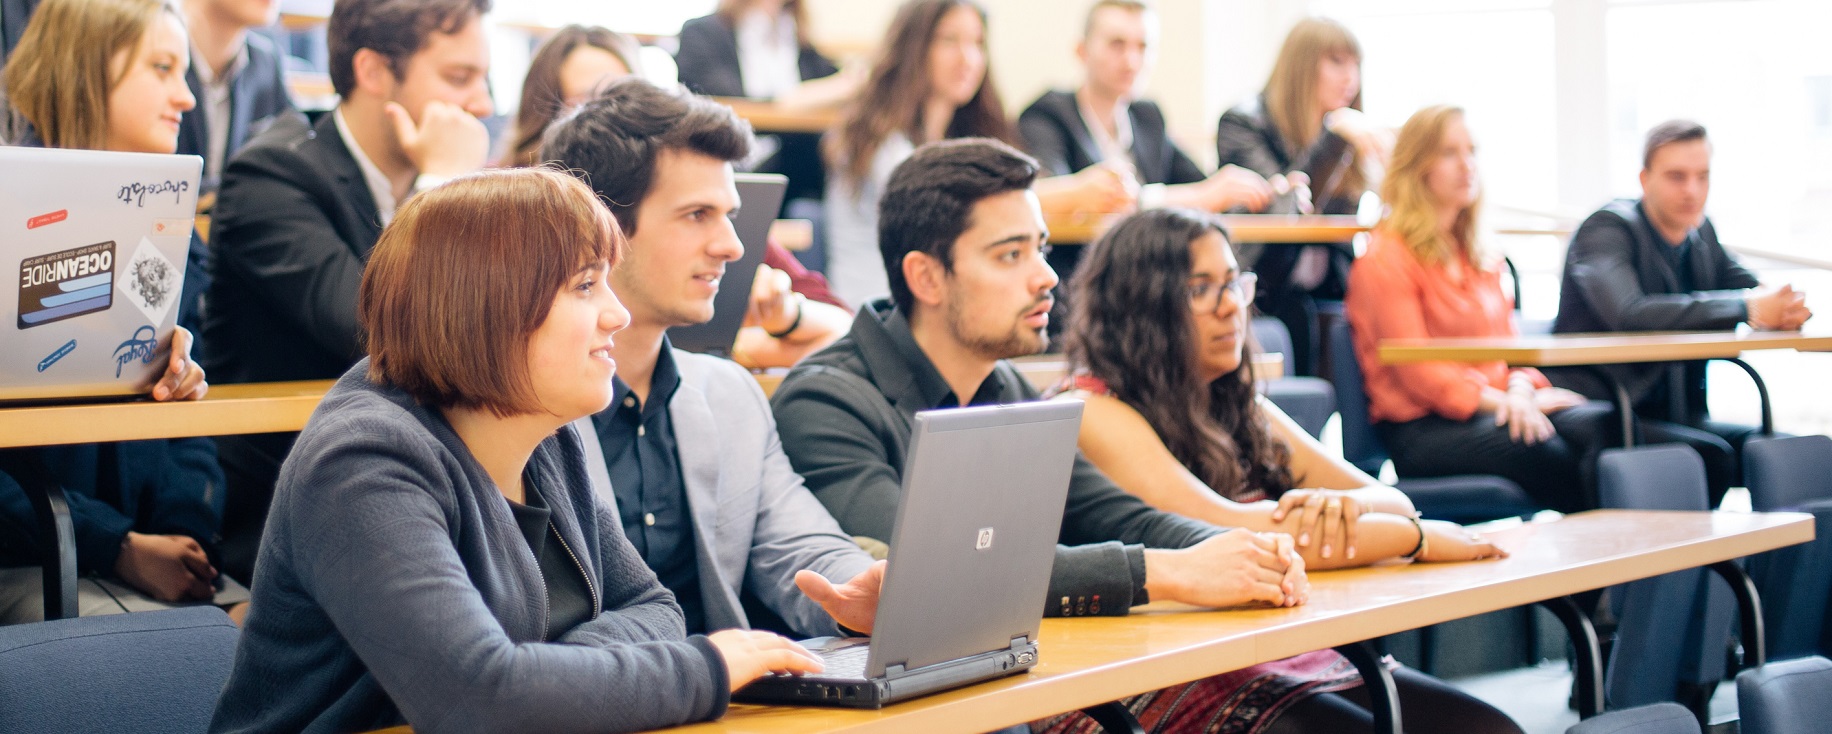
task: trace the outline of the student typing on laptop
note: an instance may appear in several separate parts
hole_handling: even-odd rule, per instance
[[[76,539],[78,570],[85,575],[107,577],[116,592],[170,602],[212,598],[216,573],[209,551],[221,517],[222,477],[209,439],[176,439],[68,446],[0,452],[0,567],[0,624],[42,619],[42,579],[37,564],[39,543],[34,512],[19,482],[55,481],[67,489]],[[194,105],[183,79],[189,51],[184,26],[174,7],[158,1],[46,0],[34,15],[2,76],[12,101],[36,131],[28,145],[169,154],[175,150],[180,116]],[[190,358],[191,336],[183,306],[167,369],[150,391],[156,400],[198,400],[207,390],[203,369]],[[78,608],[82,615],[121,612],[128,606],[90,578],[79,583]],[[94,90],[96,105],[60,105],[59,93],[71,89]],[[185,291],[190,291],[202,268],[187,268]]]
[[[489,152],[488,132],[479,119],[492,111],[487,78],[489,55],[482,18],[491,0],[344,0],[335,4],[329,20],[330,75],[341,104],[310,126],[299,116],[284,116],[250,141],[225,168],[212,233],[215,272],[205,330],[206,362],[218,381],[232,383],[335,378],[361,356],[355,310],[357,290],[368,252],[400,202],[448,178],[482,168]],[[221,460],[229,486],[223,536],[225,562],[232,575],[251,571],[275,478],[295,434],[266,434],[220,438]]]
[[[630,239],[630,257],[611,273],[611,282],[630,313],[631,325],[617,336],[613,350],[618,366],[613,403],[590,418],[587,446],[606,467],[619,521],[644,560],[681,602],[689,632],[759,626],[813,637],[871,631],[882,573],[803,486],[783,455],[768,405],[754,378],[730,361],[670,348],[667,328],[709,321],[717,288],[751,285],[719,282],[720,272],[743,251],[728,215],[739,206],[731,164],[747,155],[753,141],[748,128],[729,108],[683,92],[668,92],[638,78],[619,80],[550,132],[540,157],[581,174],[607,202]]]

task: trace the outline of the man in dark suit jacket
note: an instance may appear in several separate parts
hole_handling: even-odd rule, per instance
[[[205,163],[201,193],[216,192],[226,160],[242,147],[256,127],[293,107],[285,85],[281,55],[268,38],[248,31],[274,23],[279,7],[277,0],[186,0],[184,7],[193,53],[186,80],[198,106],[182,120],[177,153],[203,156]]]
[[[1797,330],[1811,314],[1791,285],[1763,291],[1756,276],[1736,262],[1722,247],[1704,210],[1709,188],[1710,147],[1704,127],[1689,121],[1672,121],[1655,127],[1648,135],[1640,179],[1644,198],[1616,200],[1589,217],[1574,234],[1564,267],[1559,311],[1552,330],[1556,333],[1627,331],[1726,330],[1745,322],[1758,329]],[[1604,368],[1626,388],[1643,420],[1642,429],[1649,443],[1684,441],[1698,449],[1706,463],[1713,504],[1741,477],[1738,458],[1743,441],[1757,429],[1711,421],[1707,414],[1704,362],[1618,365]],[[1554,382],[1599,400],[1614,397],[1611,385],[1589,370],[1563,369],[1547,371]]]
[[[482,168],[488,155],[489,135],[479,118],[490,114],[487,44],[479,18],[489,9],[489,0],[344,0],[335,7],[329,25],[332,83],[343,102],[312,125],[290,114],[256,136],[225,168],[211,243],[216,271],[205,319],[206,365],[213,380],[228,383],[335,378],[362,356],[355,306],[366,257],[400,201],[452,177]],[[218,443],[228,488],[223,547],[225,569],[242,579],[251,571],[274,481],[294,437],[293,433],[225,438]]]
[[[1163,114],[1154,102],[1133,98],[1149,63],[1156,27],[1155,13],[1138,0],[1103,0],[1090,9],[1082,38],[1075,49],[1086,71],[1084,86],[1075,91],[1049,91],[1026,109],[1019,118],[1019,132],[1029,152],[1036,157],[1047,175],[1069,175],[1099,163],[1117,167],[1143,187],[1139,199],[1141,207],[1180,206],[1220,212],[1237,207],[1257,211],[1265,208],[1274,192],[1266,180],[1250,171],[1231,166],[1209,176],[1169,138]]]
[[[773,97],[791,90],[781,89],[765,95],[748,92],[744,77],[736,19],[729,13],[715,13],[687,21],[681,28],[676,59],[678,80],[691,91],[705,95],[731,97]],[[787,133],[775,135],[778,151],[759,165],[757,170],[785,174],[791,181],[785,196],[785,210],[795,199],[818,201],[824,196],[826,172],[819,151],[820,134],[812,133]],[[799,49],[796,58],[797,75],[801,81],[822,79],[838,73],[836,65],[805,40],[806,29],[797,27]],[[819,210],[802,209],[800,215],[819,218]],[[786,6],[780,13],[794,18],[800,13]],[[756,79],[750,89],[757,89]]]

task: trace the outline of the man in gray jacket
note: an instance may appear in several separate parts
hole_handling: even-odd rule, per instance
[[[982,139],[961,139],[926,145],[894,171],[882,202],[879,236],[893,298],[864,305],[849,335],[795,367],[772,398],[787,454],[814,492],[849,533],[886,539],[890,534],[915,411],[975,404],[1023,402],[1039,396],[1005,359],[1042,351],[1057,277],[1046,262],[1047,233],[1032,184],[1039,170],[1035,161],[1004,144]],[[1301,604],[1309,592],[1302,565],[1289,535],[1223,529],[1152,508],[1123,491],[1079,455],[1072,478],[1045,610],[1050,616],[1121,615],[1151,599],[1171,599],[1212,608],[1256,603]]]
[[[728,360],[671,349],[666,329],[709,321],[725,265],[743,254],[729,216],[740,206],[731,165],[749,154],[753,135],[728,107],[631,78],[619,81],[550,131],[540,155],[570,168],[606,200],[629,240],[629,252],[609,282],[631,314],[631,325],[616,336],[613,354],[618,366],[612,405],[583,426],[599,447],[587,460],[602,467],[599,498],[613,505],[631,542],[681,604],[690,634],[733,627],[760,627],[808,637],[871,631],[882,572],[808,492],[784,455],[767,401],[752,375]]]

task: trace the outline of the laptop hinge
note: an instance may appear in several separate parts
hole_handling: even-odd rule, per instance
[[[897,664],[887,665],[885,670],[884,677],[888,679],[902,676],[906,671],[906,666],[903,662]]]
[[[1009,650],[1017,650],[1030,646],[1028,635],[1020,635],[1011,638]]]

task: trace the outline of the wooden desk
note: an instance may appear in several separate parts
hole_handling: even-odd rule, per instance
[[[822,133],[835,126],[839,120],[839,111],[832,109],[810,110],[795,110],[785,109],[769,101],[732,97],[712,97],[716,101],[730,107],[742,118],[748,121],[757,133]]]
[[[333,382],[329,380],[313,381],[212,385],[204,400],[161,403],[145,399],[123,402],[107,402],[0,408],[0,448],[7,448],[150,439],[299,431]]]
[[[1689,513],[1601,510],[1491,534],[1514,555],[1501,561],[1454,564],[1394,565],[1313,574],[1311,603],[1292,609],[1264,609],[1210,613],[1170,604],[1153,604],[1123,618],[1046,619],[1040,628],[1041,663],[1030,672],[871,711],[734,705],[722,720],[672,730],[685,733],[782,734],[809,732],[929,732],[994,729],[1294,655],[1754,554],[1812,540],[1813,521],[1803,514]]]
[[[1567,366],[1735,358],[1745,351],[1771,349],[1789,349],[1820,352],[1832,351],[1832,334],[1808,334],[1800,332],[1667,332],[1531,335],[1509,338],[1445,338],[1381,340],[1378,353],[1383,364],[1398,364],[1425,361],[1449,361],[1470,362],[1498,360],[1520,366]]]
[[[1738,358],[1744,351],[1782,349],[1813,352],[1832,352],[1832,334],[1818,333],[1750,331],[1721,331],[1713,332],[1656,332],[1532,335],[1507,338],[1457,338],[1389,339],[1380,341],[1378,356],[1385,365],[1429,361],[1485,362],[1499,360],[1515,366],[1596,366],[1611,364],[1703,360],[1715,359],[1731,362],[1744,370],[1758,386],[1764,434],[1773,434],[1771,405],[1765,384],[1752,366]],[[1625,446],[1635,445],[1634,417],[1631,397],[1613,374],[1599,368],[1596,373],[1613,388]]]
[[[1308,216],[1237,214],[1222,215],[1221,219],[1236,243],[1304,244],[1309,243],[1346,243],[1369,228],[1357,224],[1354,216],[1322,215]],[[1070,222],[1050,222],[1050,239],[1053,244],[1076,245],[1091,243],[1117,220],[1112,217]]]

